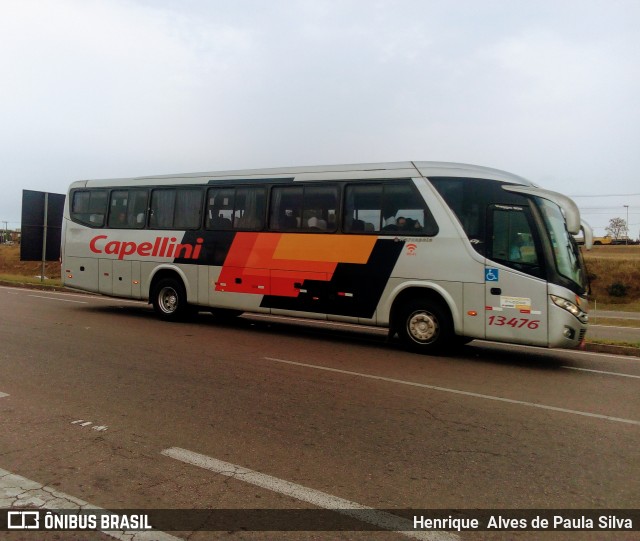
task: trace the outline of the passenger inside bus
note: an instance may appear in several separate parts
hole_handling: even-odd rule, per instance
[[[313,216],[308,219],[307,224],[309,229],[314,230],[318,230],[325,231],[327,228],[327,222],[324,220]]]

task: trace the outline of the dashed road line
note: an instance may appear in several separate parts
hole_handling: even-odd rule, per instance
[[[90,426],[94,424],[92,421],[88,421],[81,419],[73,421],[69,424],[79,425],[81,427],[85,427]],[[91,428],[96,431],[104,431],[108,430],[108,426],[104,425],[95,425],[91,427]]]
[[[25,507],[52,510],[83,510],[108,511],[82,500],[8,471],[0,468],[0,508],[20,509]],[[123,541],[182,541],[181,539],[161,531],[121,531],[99,530],[104,534]]]
[[[62,302],[67,302],[83,304],[88,304],[88,302],[86,301],[81,301],[68,299],[64,299],[46,296],[29,294],[28,297],[57,301]]]
[[[415,387],[488,400],[512,404],[575,415],[633,425],[640,426],[640,421],[575,410],[542,404],[478,393],[414,382],[385,377],[322,366],[274,358],[265,357],[266,360],[286,364],[342,374]]]
[[[614,325],[613,325],[612,325],[590,324],[589,327],[597,328],[614,329],[621,329],[626,330],[639,331],[640,329],[639,327],[630,326]]]
[[[359,520],[376,526],[384,530],[393,531],[413,539],[432,541],[459,541],[459,536],[443,531],[413,531],[413,523],[407,519],[369,507],[323,492],[265,474],[253,470],[181,448],[174,447],[161,451],[162,455],[241,481],[324,508]]]
[[[0,398],[6,397],[10,395],[9,394],[2,392],[0,392]]]

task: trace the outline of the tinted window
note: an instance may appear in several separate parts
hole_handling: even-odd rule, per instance
[[[176,229],[198,229],[201,225],[202,199],[203,190],[195,189],[176,189],[176,197],[174,221],[173,227]]]
[[[212,188],[208,191],[206,215],[206,228],[211,229],[259,230],[263,229],[266,198],[264,187],[249,187],[237,188]]]
[[[533,234],[523,209],[516,209],[512,210],[496,208],[493,213],[493,230],[491,252],[488,256],[494,259],[514,263],[524,263],[537,265],[538,261],[533,238]]]
[[[496,205],[491,207],[491,239],[487,251],[488,258],[526,273],[541,277],[543,272],[540,266],[536,244],[535,230],[532,226],[533,222],[528,207]]]
[[[159,189],[152,192],[149,223],[151,227],[163,229],[195,229],[200,227],[201,222],[202,200],[202,191],[198,189],[185,188],[183,189]]]
[[[389,182],[387,183],[355,184],[347,186],[345,196],[345,206],[343,216],[343,227],[346,232],[360,233],[375,232],[388,232],[393,235],[401,232],[406,235],[437,235],[438,228],[432,215],[423,199],[410,182]]]
[[[485,256],[487,240],[487,214],[489,206],[494,204],[515,205],[528,205],[528,200],[524,197],[502,189],[503,183],[493,180],[470,178],[429,178],[429,180],[443,198],[458,219],[474,248],[481,254]]]
[[[94,227],[101,227],[104,225],[107,206],[107,190],[83,190],[73,192],[70,215],[72,220]]]
[[[135,189],[129,190],[115,190],[111,192],[108,226],[115,228],[143,228],[145,224],[148,194],[147,190]]]
[[[274,187],[271,194],[271,211],[269,225],[270,229],[280,231],[334,232],[337,226],[336,218],[339,190],[339,186],[296,186]]]

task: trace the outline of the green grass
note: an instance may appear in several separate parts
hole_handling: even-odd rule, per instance
[[[640,312],[640,300],[636,300],[626,303],[621,303],[601,302],[596,299],[589,299],[589,306],[590,312],[597,308],[597,311],[603,310],[612,311],[617,311]]]
[[[616,310],[640,312],[640,246],[600,246],[589,252],[583,252],[592,289],[590,297],[590,309],[593,310],[597,306],[597,310]],[[610,296],[611,288],[614,284],[622,284],[626,289],[626,295],[622,297]]]
[[[61,279],[54,279],[46,278],[43,280],[38,276],[28,276],[13,274],[0,274],[0,282],[15,284],[25,284],[37,286],[42,285],[52,287],[62,287]]]

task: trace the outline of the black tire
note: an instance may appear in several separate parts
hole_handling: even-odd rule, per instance
[[[190,308],[187,302],[187,297],[185,287],[181,280],[172,278],[165,278],[158,281],[153,289],[152,296],[152,304],[157,315],[162,319],[166,321],[179,321],[185,319],[190,312]]]
[[[446,346],[454,346],[454,338],[453,327],[449,311],[442,303],[428,299],[417,299],[408,302],[402,306],[398,313],[398,318],[395,325],[401,341],[406,349],[419,353],[430,354],[443,352]]]

